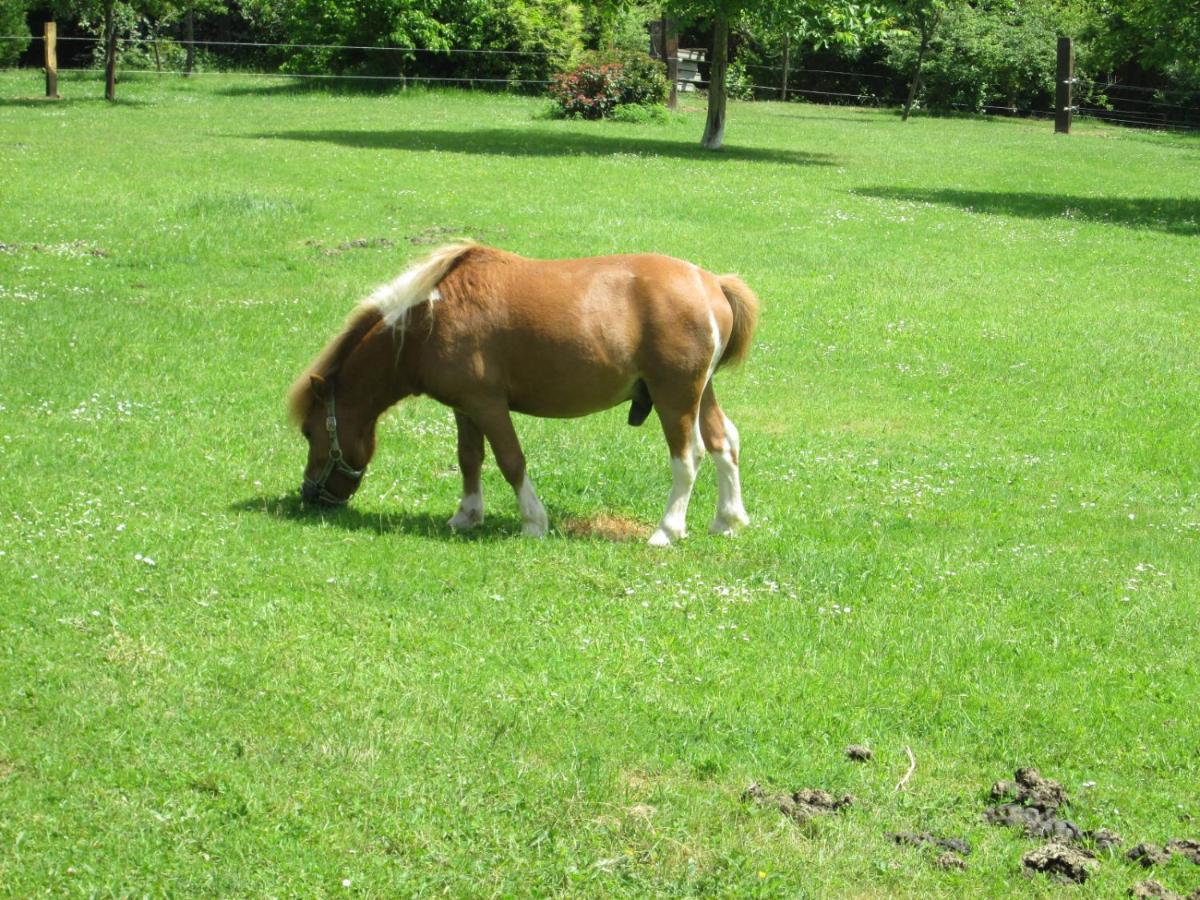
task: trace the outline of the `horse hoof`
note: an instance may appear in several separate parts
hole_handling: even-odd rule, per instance
[[[749,519],[744,512],[729,514],[719,515],[714,519],[708,532],[712,535],[733,536],[741,528],[749,524]]]
[[[469,530],[483,523],[484,517],[482,508],[468,508],[460,507],[458,511],[446,522],[450,529],[464,531]]]
[[[686,537],[686,530],[673,535],[661,526],[659,526],[649,539],[648,545],[657,547],[668,547],[673,543]]]
[[[536,522],[524,522],[521,533],[525,536],[539,539],[544,538],[548,530],[548,524]]]

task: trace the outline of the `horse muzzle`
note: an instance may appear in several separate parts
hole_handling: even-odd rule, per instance
[[[300,490],[301,501],[304,505],[330,508],[343,506],[348,503],[349,498],[338,498],[321,485],[311,480],[305,479]]]

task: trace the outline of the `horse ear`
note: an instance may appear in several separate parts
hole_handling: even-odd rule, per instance
[[[328,384],[325,378],[313,373],[310,377],[310,386],[313,393],[320,401],[327,401],[327,390]]]

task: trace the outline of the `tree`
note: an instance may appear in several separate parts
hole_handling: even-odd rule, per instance
[[[823,2],[819,0],[668,0],[668,10],[680,20],[707,20],[712,23],[713,37],[706,124],[700,146],[715,150],[722,147],[726,113],[726,84],[728,69],[728,50],[731,27],[742,22],[771,22],[785,34],[842,42],[851,34],[854,40],[867,29],[874,18],[874,9],[870,4],[846,0]]]
[[[916,33],[919,43],[907,97],[902,114],[902,121],[907,121],[921,85],[922,68],[937,30],[950,0],[891,0],[891,5],[901,30],[905,30]]]

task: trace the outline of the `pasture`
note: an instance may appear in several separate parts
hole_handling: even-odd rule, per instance
[[[11,894],[485,895],[1048,896],[1062,888],[1021,874],[1020,856],[1039,842],[981,821],[990,784],[1027,764],[1064,783],[1080,828],[1111,827],[1132,843],[1200,836],[1200,352],[1200,144],[1196,138],[1080,125],[1065,139],[1043,122],[915,118],[855,108],[733,104],[723,153],[700,152],[701,108],[651,125],[546,121],[538,99],[436,92],[328,93],[251,77],[127,82],[107,106],[95,81],[64,80],[61,104],[19,101],[40,92],[38,73],[0,75],[0,882]],[[747,366],[716,377],[720,401],[741,432],[748,529],[732,540],[705,534],[717,495],[711,460],[700,469],[685,542],[663,551],[643,542],[664,506],[671,476],[658,422],[629,429],[624,407],[581,421],[516,420],[553,532],[544,541],[523,540],[515,501],[490,456],[484,470],[485,526],[464,536],[445,528],[459,493],[451,412],[427,400],[408,401],[385,418],[372,471],[348,510],[309,514],[296,501],[305,449],[282,407],[287,386],[363,295],[434,245],[460,234],[534,257],[658,250],[743,277],[762,297],[763,317]],[[855,795],[853,806],[802,826],[741,796],[752,781],[771,791],[811,787]],[[892,844],[890,831],[927,831],[971,841],[965,870],[939,870],[928,853]],[[1118,896],[1146,874],[1112,852],[1078,897]],[[1200,886],[1200,868],[1179,857],[1151,874],[1181,894]],[[875,751],[869,764],[844,757],[850,743]]]

